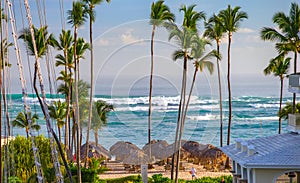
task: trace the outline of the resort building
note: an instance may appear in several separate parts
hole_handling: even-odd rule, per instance
[[[222,148],[223,152],[229,156],[232,162],[233,183],[267,183],[286,182],[286,177],[290,183],[300,183],[300,114],[289,114],[288,126],[287,127],[288,133],[271,136],[262,138],[258,138],[250,140],[244,140],[237,139],[235,144],[230,145]],[[300,74],[294,74],[289,77],[290,82],[289,91],[293,93],[300,93]],[[280,180],[284,177],[285,181]]]

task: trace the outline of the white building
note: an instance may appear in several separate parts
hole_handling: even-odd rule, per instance
[[[295,182],[300,183],[300,114],[289,114],[289,120],[287,129],[290,133],[283,134],[243,141],[239,139],[233,144],[222,148],[223,152],[229,156],[232,162],[233,183],[275,183],[281,175],[287,174],[291,183]],[[289,91],[293,93],[300,93],[300,73],[290,75],[289,80]]]

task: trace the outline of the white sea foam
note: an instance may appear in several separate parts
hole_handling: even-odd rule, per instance
[[[253,120],[262,121],[274,121],[278,120],[278,117],[276,116],[269,116],[267,117],[257,117],[253,118]]]
[[[199,121],[197,120],[215,120],[219,117],[218,116],[210,114],[207,114],[203,116],[187,116],[188,119]]]
[[[257,108],[278,108],[279,106],[279,104],[278,103],[274,103],[270,104],[271,103],[265,104],[260,103],[258,104],[249,104],[249,106],[259,109]]]

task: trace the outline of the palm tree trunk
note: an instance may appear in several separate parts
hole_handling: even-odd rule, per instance
[[[98,130],[94,130],[94,133],[96,146],[98,146]]]
[[[282,108],[282,104],[283,90],[283,81],[284,79],[282,75],[280,78],[280,103],[279,110],[280,112]],[[281,134],[281,125],[282,127],[281,121],[281,119],[282,121],[281,116],[279,116],[279,121],[278,134]]]
[[[228,125],[227,143],[228,146],[230,143],[230,132],[231,128],[232,112],[232,106],[231,91],[230,74],[230,51],[231,41],[231,37],[232,35],[230,31],[228,34],[228,63],[228,64],[227,83],[228,81],[228,92],[229,108]]]
[[[66,149],[68,155],[69,153],[69,132],[68,134],[69,130],[69,116],[70,112],[69,97],[70,93],[69,92],[67,96],[65,96],[65,97],[67,105],[67,109],[65,123],[65,131],[64,142]],[[66,60],[66,62],[68,58],[67,57],[67,51],[64,47],[63,53],[64,51],[64,57]],[[68,72],[67,65],[65,65],[65,72],[67,76],[68,74]],[[68,85],[67,81],[65,81],[65,82],[65,86],[67,89]]]
[[[77,168],[78,182],[81,183],[81,173],[80,156],[80,145],[81,147],[80,140],[80,121],[79,108],[79,104],[78,87],[78,64],[76,59],[77,57],[76,53],[77,35],[77,26],[75,26],[74,29],[74,53],[75,71],[75,114],[75,118],[77,125],[77,134],[76,132],[77,140],[76,157],[77,164]]]
[[[90,70],[91,74],[91,83],[90,96],[89,113],[88,120],[88,124],[86,140],[86,147],[89,147],[89,143],[91,124],[92,115],[93,99],[94,80],[94,65],[93,48],[93,43],[92,20],[90,16],[90,48],[91,66]],[[85,158],[84,165],[86,168],[87,164],[88,152],[88,148],[86,148],[85,155],[86,155]]]
[[[183,129],[184,124],[184,120],[185,106],[186,88],[187,78],[187,53],[185,53],[184,61],[184,65],[183,72],[184,72],[183,77],[183,83],[182,98],[183,96],[182,104],[181,117],[179,127],[178,147],[176,166],[175,181],[175,183],[178,183],[179,164],[180,160],[180,156],[181,140],[184,128]]]
[[[152,91],[153,85],[152,87],[153,81],[154,63],[154,42],[155,28],[156,28],[154,24],[152,28],[151,43],[151,63],[150,74],[149,91],[149,102],[148,119],[148,136],[149,152],[149,156],[151,160],[151,124],[152,106]]]
[[[178,139],[180,127],[181,116],[181,112],[183,109],[183,104],[182,106],[183,100],[183,92],[184,86],[183,88],[184,84],[184,70],[183,68],[182,79],[182,83],[180,99],[179,103],[178,114],[176,129],[175,139],[174,146],[174,153],[172,157],[171,175],[171,180],[175,179],[174,178],[174,174],[175,164],[177,162],[178,150]]]
[[[73,151],[72,149],[73,145],[73,142],[71,145],[72,138],[73,140],[71,129],[71,107],[70,109],[71,101],[73,104],[73,92],[72,88],[73,86],[72,79],[71,75],[72,77],[72,70],[73,69],[69,68],[70,78],[68,90],[69,90],[68,94],[69,100],[68,106],[69,112],[69,116],[67,113],[67,115],[69,119],[69,140],[70,144],[69,147],[71,156]],[[74,121],[75,117],[73,112],[72,116],[73,122],[73,127],[74,125]]]
[[[298,54],[297,49],[294,53],[294,74],[297,73],[297,56]],[[296,93],[293,93],[293,113],[297,112],[296,111]]]
[[[62,137],[61,134],[61,129],[62,128],[58,127],[59,138],[60,144],[61,142]]]
[[[218,77],[219,93],[219,98],[220,114],[220,147],[223,147],[223,118],[222,101],[222,88],[221,84],[220,71],[220,61],[217,57],[217,69]],[[220,44],[221,43],[217,42],[217,52],[219,55]]]

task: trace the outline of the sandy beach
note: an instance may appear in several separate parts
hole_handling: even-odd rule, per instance
[[[196,169],[197,173],[197,178],[206,177],[217,177],[225,175],[226,176],[230,175],[232,174],[228,171],[220,172],[211,172],[206,170],[200,165],[195,165],[191,163],[187,163],[185,169],[186,170],[180,170],[179,175],[179,179],[191,180],[192,178],[190,173],[189,172],[192,166],[193,167]],[[104,179],[119,178],[128,176],[133,175],[139,175],[142,173],[138,172],[135,173],[121,170],[122,171],[109,171],[103,174],[100,174],[99,177],[100,179]],[[154,165],[154,169],[148,170],[148,176],[150,177],[155,174],[161,174],[165,177],[169,177],[170,179],[170,172],[168,169],[167,172],[163,166]]]

